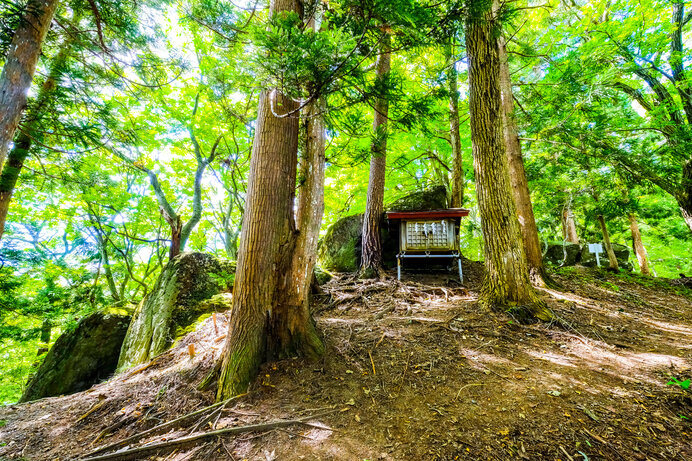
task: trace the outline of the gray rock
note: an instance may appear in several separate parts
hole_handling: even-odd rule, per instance
[[[390,204],[385,206],[385,211],[418,211],[425,210],[444,209],[448,207],[447,193],[445,186],[439,185],[423,191],[414,192],[398,199]]]
[[[342,218],[328,228],[319,245],[317,259],[319,265],[326,270],[336,272],[354,272],[359,270],[362,252],[362,237],[363,213]],[[428,190],[415,192],[399,199],[384,207],[386,211],[410,211],[440,209],[447,208],[447,194],[444,186],[436,186]],[[396,265],[396,255],[398,251],[398,229],[390,228],[383,215],[381,229],[381,239],[383,247],[383,260],[385,267],[392,267]]]
[[[74,393],[87,389],[102,380],[107,378],[115,371],[120,351],[132,314],[124,309],[111,308],[90,314],[79,322],[75,329],[62,334],[55,342],[37,371],[29,381],[19,402],[26,402],[45,397]]]
[[[203,302],[224,291],[231,289],[235,272],[235,266],[227,261],[222,261],[209,254],[199,253],[182,253],[169,262],[164,268],[152,291],[140,304],[134,314],[122,346],[117,369],[120,371],[145,362],[168,349],[179,334],[205,314],[228,309],[228,303],[220,302]]]
[[[543,256],[545,262],[557,266],[563,265],[566,266],[573,266],[579,262],[582,251],[581,245],[570,243],[550,243],[548,246],[546,251]]]
[[[325,235],[320,241],[318,246],[317,259],[319,266],[329,271],[340,272],[353,272],[359,269],[362,251],[361,249],[363,214],[358,214],[345,217],[340,219],[329,227]]]

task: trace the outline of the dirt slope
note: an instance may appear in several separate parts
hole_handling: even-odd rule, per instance
[[[310,420],[313,425],[299,425],[258,433],[216,437],[136,459],[363,460],[545,459],[550,460],[692,460],[692,423],[679,415],[692,418],[691,393],[665,384],[672,374],[682,379],[692,376],[692,291],[665,282],[572,267],[555,276],[565,290],[543,292],[547,302],[569,327],[539,324],[520,327],[508,318],[480,311],[475,301],[481,269],[470,261],[465,269],[469,282],[462,288],[451,278],[438,275],[408,275],[405,281],[361,282],[345,275],[331,281],[317,301],[316,316],[329,351],[319,364],[288,359],[266,367],[248,395],[233,402],[205,424],[219,428],[322,413],[333,408],[337,411]],[[211,403],[213,394],[195,390],[220,353],[226,322],[219,315],[216,333],[211,319],[146,369],[134,369],[80,394],[0,408],[0,420],[6,421],[0,429],[0,459],[61,460],[77,458],[99,446],[116,441]],[[201,417],[186,422],[172,432],[154,435],[144,441],[168,440],[195,431]],[[196,358],[189,358],[188,344],[195,344]]]

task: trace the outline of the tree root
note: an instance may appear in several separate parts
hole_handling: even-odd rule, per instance
[[[251,425],[230,427],[213,431],[200,433],[162,442],[103,455],[81,458],[81,461],[101,461],[126,458],[140,458],[148,453],[171,447],[176,447],[194,442],[203,439],[221,435],[240,434],[238,433],[266,431],[277,428],[290,426],[297,424],[307,424],[306,421],[320,416],[338,411],[337,409],[323,413],[290,420],[278,420],[270,422]],[[140,438],[150,431],[146,431],[133,437]],[[208,408],[195,412],[198,413]],[[193,414],[185,415],[188,417]],[[221,402],[217,406],[225,402]]]
[[[242,397],[248,394],[242,394],[217,403],[187,414],[168,422],[166,422],[122,440],[99,448],[85,455],[87,457],[95,455],[99,453],[117,448],[131,442],[139,440],[145,436],[173,426],[183,421],[211,410],[223,405],[224,406],[231,401]]]

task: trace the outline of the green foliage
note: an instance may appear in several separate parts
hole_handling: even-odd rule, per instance
[[[674,385],[679,387],[684,390],[689,390],[692,380],[688,379],[682,381],[673,376],[671,376],[670,381],[665,384],[670,385]]]
[[[147,170],[155,174],[162,194],[183,223],[192,217],[198,160],[216,152],[200,181],[200,220],[191,233],[185,250],[210,252],[235,261],[244,213],[259,90],[276,88],[303,104],[318,97],[325,98],[327,137],[324,228],[344,217],[364,212],[372,142],[384,133],[372,131],[373,101],[385,93],[389,99],[385,203],[438,184],[449,186],[452,162],[449,128],[448,72],[451,60],[458,74],[461,144],[466,185],[464,206],[472,211],[461,223],[461,250],[468,259],[483,259],[483,240],[476,202],[468,118],[468,79],[462,27],[468,13],[477,16],[491,6],[489,1],[343,0],[304,3],[304,16],[322,21],[316,32],[294,13],[270,16],[260,3],[257,9],[224,0],[145,1],[96,0],[97,18],[89,1],[72,0],[59,6],[54,27],[45,41],[28,109],[37,117],[30,148],[14,192],[6,232],[0,243],[0,402],[15,400],[35,362],[43,320],[53,323],[53,339],[93,309],[137,303],[148,294],[167,259],[171,230]],[[686,288],[663,280],[692,274],[692,234],[678,210],[683,170],[692,144],[689,124],[673,122],[671,110],[682,112],[684,87],[671,80],[676,61],[689,65],[690,51],[670,53],[672,3],[659,0],[639,2],[597,0],[538,6],[522,2],[504,6],[497,15],[509,40],[509,61],[526,170],[541,242],[562,242],[561,212],[571,209],[583,244],[603,239],[595,217],[604,215],[612,242],[632,247],[628,213],[636,216],[656,279],[623,272],[598,283],[616,292],[621,280],[692,296]],[[25,3],[9,0],[0,8],[0,56],[4,53]],[[384,36],[392,39],[392,71],[386,79],[376,79],[373,70]],[[642,78],[641,67],[653,73],[673,99],[656,104],[656,91]],[[44,104],[37,104],[38,89],[55,69],[56,88]],[[585,278],[594,276],[572,268],[559,268],[559,274]],[[232,287],[234,273],[217,274],[217,282]],[[338,265],[355,267],[352,256],[336,255]],[[637,93],[651,103],[650,111],[635,100]],[[691,22],[683,28],[684,43],[689,43]]]

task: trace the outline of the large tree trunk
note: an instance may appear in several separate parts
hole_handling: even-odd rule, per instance
[[[374,105],[373,140],[371,147],[370,169],[365,212],[363,222],[361,276],[368,278],[380,275],[382,271],[382,246],[380,238],[380,224],[382,219],[386,168],[388,107],[388,95],[379,95]],[[388,80],[391,64],[390,44],[391,40],[389,35],[385,35],[382,40],[380,51],[376,67],[377,79],[384,84]]]
[[[471,130],[477,195],[484,239],[484,251],[486,272],[479,301],[485,307],[502,307],[522,321],[535,319],[550,320],[554,316],[538,296],[530,281],[528,264],[524,250],[516,208],[510,188],[509,171],[502,132],[499,52],[496,37],[500,25],[493,16],[490,3],[468,2],[470,7],[466,23],[466,41],[469,64]]]
[[[42,86],[18,136],[14,141],[14,145],[0,174],[0,239],[2,238],[11,199],[24,163],[29,154],[33,139],[41,137],[37,130],[39,124],[45,113],[47,107],[55,92],[64,71],[72,47],[73,39],[68,37],[59,52],[52,61],[49,74]]]
[[[43,42],[48,31],[59,0],[34,0],[28,2],[19,27],[15,32],[7,54],[4,67],[0,76],[0,132],[0,168],[3,166],[11,143],[26,106],[29,89],[31,85]]]
[[[288,275],[284,278],[285,286],[278,288],[281,295],[280,302],[286,306],[281,312],[287,315],[286,322],[295,324],[296,328],[284,329],[282,332],[299,331],[302,326],[313,323],[309,313],[310,291],[317,253],[317,247],[324,208],[325,146],[325,127],[322,113],[325,108],[323,100],[319,99],[306,106],[305,146],[299,167],[301,182],[299,189],[296,222],[298,229],[292,253]],[[315,342],[314,348],[321,352],[322,346]],[[288,337],[281,340],[285,343],[292,341]]]
[[[459,128],[460,124],[458,104],[459,103],[458,82],[458,75],[456,67],[456,56],[454,44],[454,38],[452,38],[447,48],[447,77],[449,96],[449,112],[450,134],[450,141],[452,149],[452,159],[453,161],[451,187],[451,208],[459,208],[463,206],[464,194],[464,184],[465,178],[463,166]]]
[[[533,283],[538,286],[545,287],[548,277],[545,271],[539,237],[532,205],[522,154],[517,125],[514,113],[514,102],[507,54],[504,36],[500,35],[498,43],[500,62],[500,84],[502,95],[502,109],[505,145],[509,168],[511,186],[517,210],[525,250],[530,271],[530,275]]]
[[[611,243],[609,235],[603,215],[598,215],[597,217],[602,233],[605,247],[609,262],[609,269],[617,271],[619,269],[618,262]]]
[[[223,353],[217,398],[222,399],[244,392],[256,375],[260,365],[267,359],[292,355],[317,356],[324,351],[305,303],[301,306],[289,306],[278,301],[282,298],[280,291],[292,282],[288,279],[295,242],[295,224],[293,218],[293,201],[295,190],[299,120],[295,115],[280,118],[273,116],[274,112],[286,114],[296,110],[297,104],[277,90],[265,89],[260,94],[256,131],[251,158],[245,213],[242,227],[229,330]],[[285,12],[302,12],[302,4],[295,0],[272,0],[269,15]]]
[[[572,211],[568,202],[563,208],[561,217],[562,223],[563,238],[566,242],[575,244],[579,244],[580,242],[576,229],[576,225]]]
[[[647,276],[651,276],[649,265],[647,252],[643,244],[639,228],[636,217],[634,213],[629,213],[628,217],[630,224],[630,228],[632,236],[634,250],[639,264],[641,274]]]

